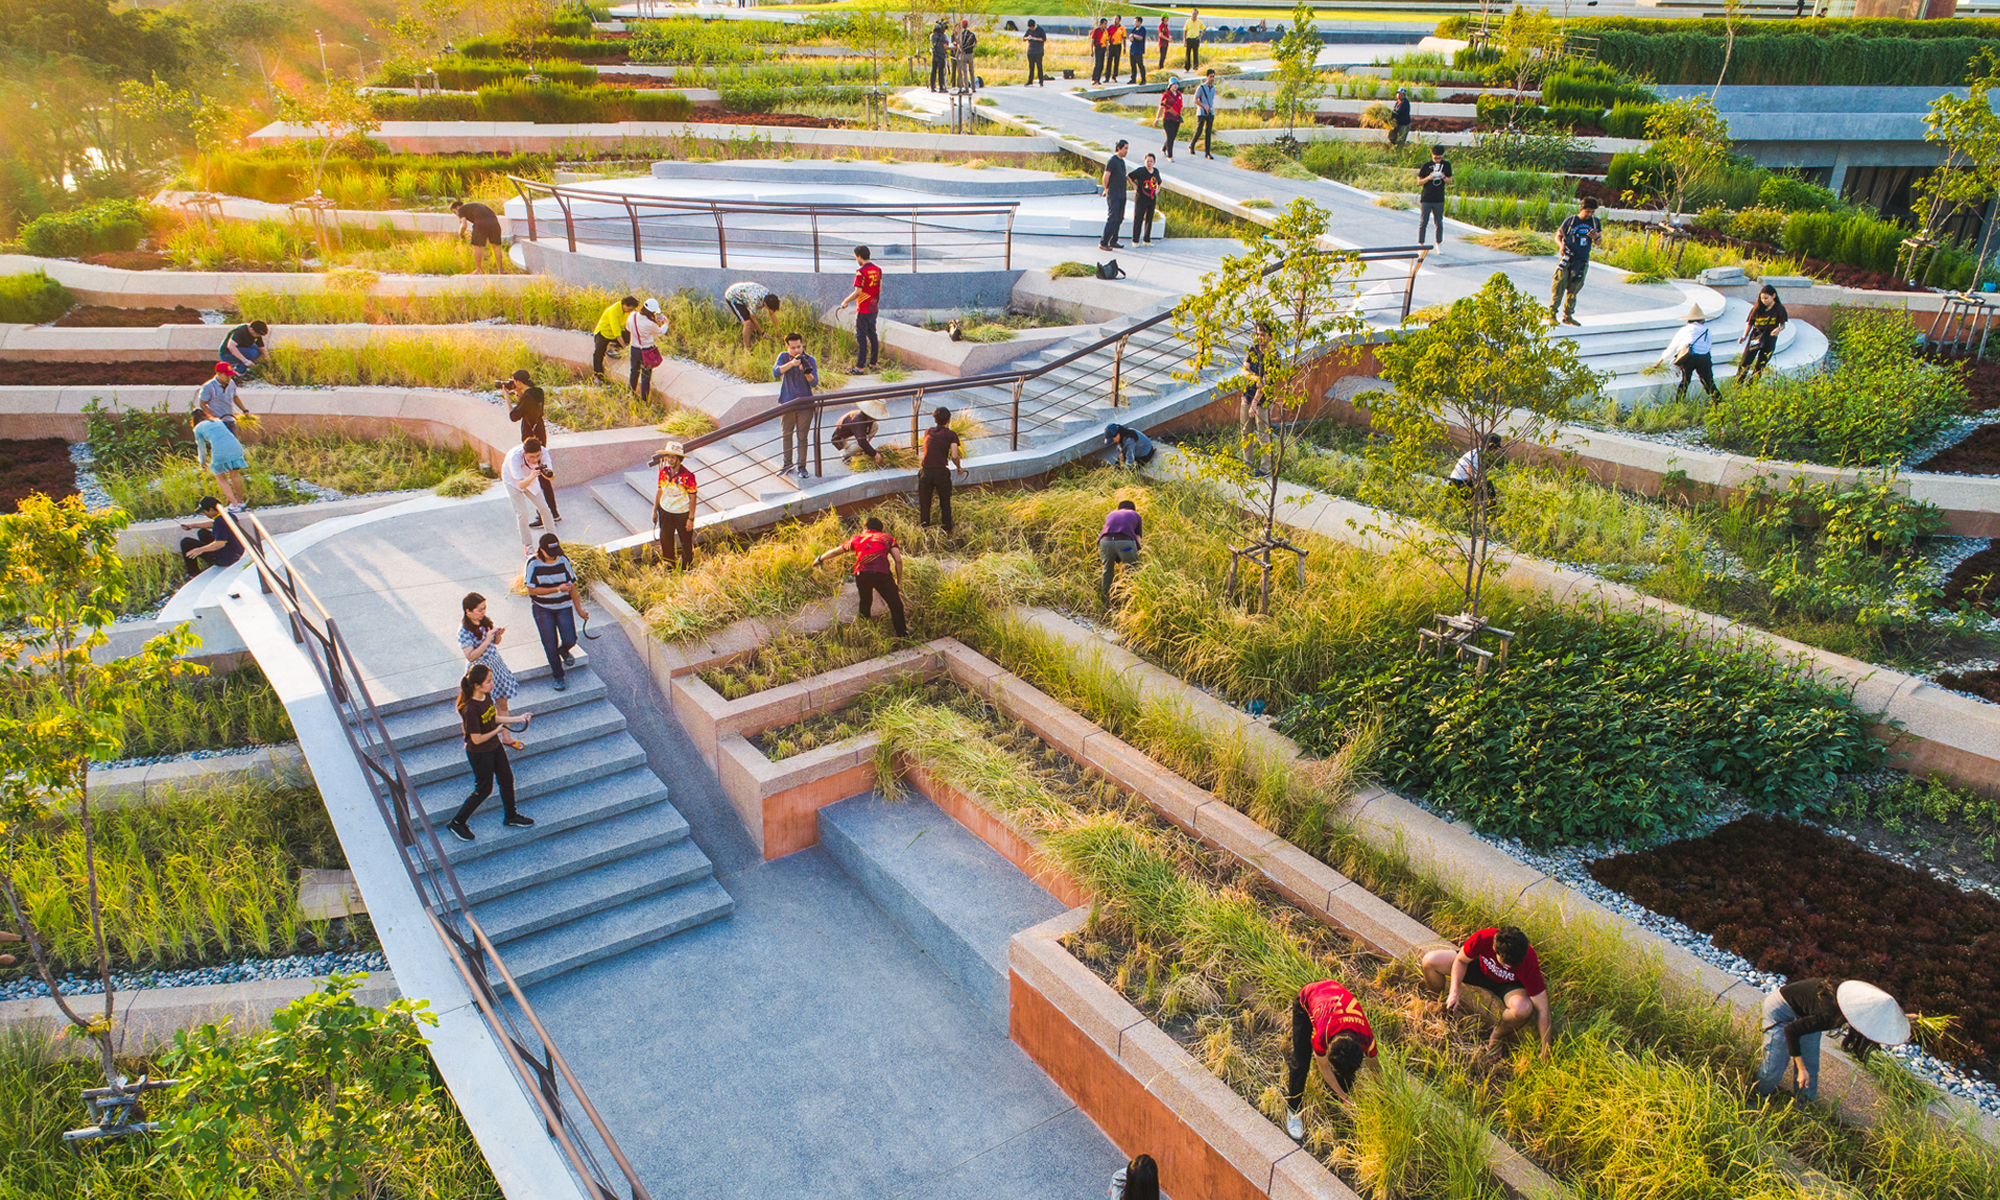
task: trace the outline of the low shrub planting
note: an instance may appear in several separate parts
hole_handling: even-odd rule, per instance
[[[1652,89],[1641,84],[1594,78],[1564,72],[1553,75],[1544,81],[1541,90],[1543,103],[1555,106],[1587,106],[1602,110],[1624,105],[1647,105],[1659,99]]]
[[[1851,783],[1828,803],[1828,819],[1845,826],[1866,825],[1897,838],[1910,848],[1942,862],[1982,861],[1987,864],[2000,863],[2000,800],[1956,787],[1935,776],[1918,777],[1885,772],[1870,780]],[[1939,686],[1952,686],[1941,677]]]
[[[46,213],[21,226],[17,236],[27,254],[43,257],[79,257],[103,252],[130,251],[137,246],[146,233],[145,211],[135,200],[112,199],[62,212]]]
[[[460,289],[426,295],[386,295],[362,288],[331,287],[318,291],[280,291],[246,288],[235,293],[236,309],[245,319],[263,319],[273,325],[396,324],[435,325],[465,324],[497,319],[510,324],[576,329],[592,328],[605,307],[619,299],[619,293],[537,279],[520,288],[480,290]]]
[[[517,81],[480,88],[475,95],[372,96],[370,106],[382,120],[527,122],[565,124],[687,120],[693,111],[692,102],[681,92]]]
[[[478,192],[492,180],[510,174],[539,179],[549,174],[551,159],[545,155],[406,155],[385,153],[335,154],[329,158],[322,180],[322,194],[347,208],[442,207],[446,200]],[[207,188],[216,192],[278,203],[290,202],[308,195],[311,165],[305,154],[288,147],[242,151],[230,150],[212,152],[207,159]],[[183,177],[181,183],[192,190],[200,187],[201,177]]]
[[[584,61],[625,56],[628,52],[628,42],[598,38],[593,35],[520,37],[492,34],[466,39],[458,43],[458,54],[469,59],[559,59]]]
[[[169,454],[155,459],[137,471],[98,470],[98,481],[117,506],[139,521],[193,515],[201,496],[217,494],[216,478],[189,454]],[[253,461],[243,475],[249,502],[254,508],[301,503],[314,499],[310,493],[292,487],[276,477],[269,467]]]
[[[68,289],[41,271],[0,276],[0,324],[40,324],[55,320],[76,305],[76,299]]]
[[[1481,125],[1504,126],[1520,123],[1542,124],[1567,129],[1581,126],[1598,127],[1604,112],[1604,106],[1587,103],[1568,104],[1549,101],[1545,93],[1545,104],[1515,103],[1512,97],[1480,96],[1476,104],[1477,118]]]
[[[1642,139],[1646,137],[1647,124],[1658,110],[1658,106],[1651,104],[1619,104],[1605,112],[1598,123],[1607,136],[1618,138]]]
[[[294,272],[322,271],[330,269],[369,273],[455,275],[472,273],[476,264],[469,245],[457,238],[345,224],[322,242],[309,224],[285,219],[264,219],[256,221],[181,222],[156,243],[177,269],[202,271],[243,270]],[[498,270],[505,274],[513,269],[503,255]]]
[[[1787,212],[1814,212],[1831,210],[1840,206],[1839,196],[1831,190],[1789,175],[1773,174],[1759,185],[1757,205]]]
[[[476,91],[493,85],[512,82],[532,73],[547,82],[566,86],[587,88],[596,86],[598,72],[593,66],[561,60],[531,62],[515,59],[470,59],[460,55],[445,57],[423,65],[435,73],[437,86],[449,91]],[[413,86],[420,70],[409,64],[385,64],[377,86],[407,88]]]
[[[433,487],[449,476],[478,466],[479,453],[470,446],[447,448],[397,431],[364,440],[333,434],[284,433],[257,437],[251,444],[258,465],[266,470],[352,495]]]
[[[1569,214],[1573,206],[1553,200],[1525,200],[1510,198],[1450,197],[1447,202],[1447,212],[1456,219],[1488,228],[1514,228],[1540,232],[1554,231]]]
[[[308,349],[283,344],[272,347],[260,367],[260,375],[269,383],[290,386],[425,387],[484,391],[516,370],[527,369],[538,384],[574,382],[583,373],[572,366],[542,357],[520,340],[499,340],[454,332],[414,334],[392,332],[357,345]]]

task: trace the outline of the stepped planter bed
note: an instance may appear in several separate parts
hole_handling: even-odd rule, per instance
[[[12,465],[4,482],[0,484],[0,513],[11,512],[29,495],[40,493],[57,500],[76,493],[76,471],[70,456],[69,443],[60,437],[0,441],[0,454]]]
[[[165,325],[200,325],[206,323],[200,310],[186,306],[125,308],[107,305],[81,304],[49,324],[54,327],[119,328],[150,328]]]
[[[197,386],[214,376],[214,358],[186,361],[52,362],[6,358],[0,360],[0,377],[4,377],[6,387],[125,386],[161,385],[174,386]]]

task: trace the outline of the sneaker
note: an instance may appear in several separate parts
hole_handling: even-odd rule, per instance
[[[1302,1143],[1304,1136],[1304,1128],[1301,1116],[1298,1112],[1289,1112],[1286,1119],[1286,1130],[1288,1134],[1294,1141]]]
[[[447,829],[459,840],[465,842],[473,842],[475,837],[468,827],[463,822],[453,821],[447,823]]]
[[[1574,318],[1573,315],[1565,315],[1562,320],[1563,324],[1571,326],[1581,326],[1582,322]]]
[[[560,657],[565,666],[574,666],[574,656],[572,651],[568,650],[564,650],[559,652]]]
[[[525,828],[535,826],[535,821],[531,818],[518,813],[504,817],[503,826],[511,828]]]
[[[543,528],[543,520],[538,516],[529,523],[529,527],[535,529]]]
[[[566,680],[558,679],[553,681],[552,686],[553,690],[559,692],[566,691],[567,687]]]
[[[553,518],[556,523],[561,523],[564,519],[560,513],[555,513]]]

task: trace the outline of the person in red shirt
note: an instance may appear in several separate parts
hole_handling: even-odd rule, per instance
[[[1162,12],[1157,28],[1158,62],[1156,69],[1163,71],[1167,57],[1170,39],[1168,16]]]
[[[1323,1081],[1344,1104],[1351,1100],[1357,1073],[1364,1065],[1379,1073],[1375,1036],[1358,1000],[1345,987],[1329,979],[1305,985],[1294,1000],[1292,1037],[1287,1070],[1287,1131],[1296,1141],[1303,1141],[1304,1129],[1300,1113],[1309,1062],[1316,1068]]]
[[[693,567],[693,530],[698,489],[696,477],[685,465],[685,450],[679,441],[670,441],[651,457],[648,464],[659,468],[654,504],[655,522],[662,561],[670,565],[676,562],[676,542],[680,564],[687,569]]]
[[[856,305],[855,335],[857,344],[856,374],[873,373],[879,360],[880,342],[877,332],[877,316],[883,277],[882,269],[870,262],[871,252],[867,246],[856,246],[853,251],[858,268],[853,281],[853,291],[836,307],[843,310],[851,303]]]
[[[1440,949],[1425,954],[1421,962],[1426,986],[1446,994],[1445,1008],[1457,1009],[1464,984],[1490,992],[1499,1002],[1501,1013],[1488,1045],[1489,1052],[1498,1052],[1502,1040],[1525,1026],[1531,1016],[1537,1018],[1543,1056],[1549,1052],[1551,1037],[1551,1015],[1546,986],[1537,955],[1524,932],[1514,926],[1482,929],[1467,939],[1460,950]]]
[[[881,518],[869,516],[864,523],[864,531],[841,545],[823,553],[814,559],[815,568],[831,558],[847,554],[855,555],[853,572],[859,599],[858,615],[863,620],[872,619],[872,601],[876,592],[881,595],[889,608],[895,636],[908,637],[905,612],[900,590],[902,578],[902,556],[896,539],[885,532]]]
[[[1105,38],[1107,31],[1105,18],[1100,17],[1091,34],[1091,41],[1093,52],[1093,65],[1092,84],[1098,84],[1103,77],[1106,53]]]

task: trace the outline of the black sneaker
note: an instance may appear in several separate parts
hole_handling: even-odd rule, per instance
[[[559,652],[559,656],[566,667],[570,666],[574,666],[574,656],[572,651],[565,650]]]
[[[455,821],[446,823],[448,830],[462,842],[471,842],[475,840],[474,835],[466,825],[460,822]]]
[[[536,824],[533,819],[522,814],[517,813],[504,817],[503,825],[510,828],[524,828],[531,827]]]
[[[543,520],[538,516],[528,524],[530,528],[538,529],[543,528]]]

